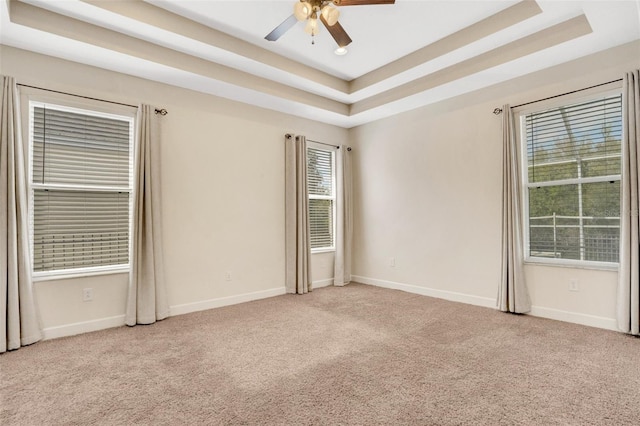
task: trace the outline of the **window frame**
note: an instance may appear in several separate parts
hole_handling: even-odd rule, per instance
[[[40,89],[25,87],[20,87],[20,94],[23,142],[27,175],[28,206],[29,220],[29,248],[32,261],[31,272],[33,282],[110,274],[126,273],[130,272],[131,266],[133,227],[133,211],[135,191],[135,158],[137,146],[137,108],[123,105],[113,104],[97,100],[91,100],[63,94],[53,93]],[[115,191],[129,193],[129,227],[128,252],[129,262],[125,264],[83,267],[70,269],[61,269],[46,271],[35,271],[33,263],[34,255],[34,190],[46,188],[63,190],[71,188],[81,190],[104,191],[108,192]],[[126,189],[120,187],[56,184],[34,184],[33,179],[33,107],[46,106],[60,110],[84,114],[121,119],[129,122],[131,126],[131,135],[129,151],[130,177],[129,184]]]
[[[337,210],[336,205],[337,199],[336,195],[337,185],[336,179],[337,175],[336,164],[337,166],[337,154],[338,148],[333,146],[323,144],[307,140],[307,150],[305,154],[306,164],[308,168],[308,152],[309,148],[329,152],[331,153],[331,159],[333,176],[332,183],[332,196],[326,196],[310,194],[307,187],[307,200],[315,199],[328,200],[332,200],[332,240],[333,244],[331,246],[311,248],[311,253],[313,254],[335,252],[336,247],[336,233],[337,229],[336,218],[336,214]],[[311,235],[309,235],[309,239],[311,239]]]
[[[560,258],[551,258],[531,256],[530,252],[529,199],[529,187],[535,187],[592,183],[618,180],[622,186],[622,174],[594,177],[562,179],[554,181],[528,183],[528,160],[526,132],[526,115],[539,112],[553,108],[591,101],[603,97],[622,94],[622,88],[620,83],[613,83],[579,93],[574,93],[543,101],[513,109],[516,129],[516,143],[520,165],[521,202],[522,210],[521,216],[522,220],[522,241],[525,264],[533,264],[584,269],[607,270],[617,270],[620,262],[610,262]],[[621,117],[624,121],[624,110]]]

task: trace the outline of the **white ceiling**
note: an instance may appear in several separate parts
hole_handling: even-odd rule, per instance
[[[3,0],[0,6],[0,43],[158,81],[345,127],[350,127],[435,102],[635,40],[640,39],[640,0],[608,1],[443,1],[397,0],[395,5],[341,6],[340,22],[353,40],[345,56],[334,55],[335,43],[324,27],[316,37],[314,46],[299,22],[276,42],[265,41],[264,36],[291,14],[294,1],[130,0],[25,0],[10,2]]]

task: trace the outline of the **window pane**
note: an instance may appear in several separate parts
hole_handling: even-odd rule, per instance
[[[332,156],[333,158],[333,152],[311,148],[308,148],[307,153],[308,175],[308,190],[310,195],[333,196],[333,182],[334,176]]]
[[[529,222],[530,256],[573,259],[580,259],[578,219],[579,208],[578,185],[562,185],[529,189]]]
[[[97,266],[128,264],[129,218],[129,193],[50,190],[36,190],[34,192],[34,271],[42,271]]]
[[[311,248],[318,248],[333,247],[333,200],[317,199],[309,199],[309,206],[310,234],[310,240]]]
[[[47,184],[74,184],[130,187],[130,142],[132,129],[129,121],[105,117],[101,117],[35,106],[33,112],[33,182]]]
[[[585,260],[612,262],[619,262],[620,232],[620,181],[613,182],[603,182],[588,184],[583,184],[584,234]]]
[[[526,133],[528,164],[528,182],[540,182],[572,178],[614,175],[620,173],[620,163],[622,123],[621,95],[616,95],[588,102],[555,108],[526,116]]]
[[[562,185],[529,189],[529,200],[530,216],[529,220],[530,256],[596,261],[619,262],[620,210],[620,181],[609,182],[587,183],[576,185]],[[578,197],[580,186],[582,190],[582,198]],[[580,213],[580,201],[582,201],[582,217]]]

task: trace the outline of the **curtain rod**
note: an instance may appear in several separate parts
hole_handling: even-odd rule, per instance
[[[25,84],[17,83],[17,87],[18,86],[36,89],[60,94],[72,96],[85,99],[103,102],[124,106],[135,108],[139,108],[135,105],[102,99],[85,96],[72,93],[54,90]],[[161,109],[155,108],[155,113],[163,116],[168,114],[167,110],[163,108]]]
[[[618,82],[622,81],[622,78],[618,79],[580,89],[578,89],[568,92],[548,97],[528,102],[513,106],[510,108],[516,108],[532,104],[543,101],[548,100],[567,95],[583,91]],[[496,116],[503,112],[502,108],[496,108],[492,111]]]
[[[308,139],[310,140],[307,141],[312,142],[317,144],[326,145],[324,146],[329,146],[333,147],[337,149],[340,149],[340,146],[330,144],[316,141]],[[351,147],[347,147],[347,151],[351,151],[352,150]]]

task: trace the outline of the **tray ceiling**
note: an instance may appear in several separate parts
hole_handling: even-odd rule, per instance
[[[632,41],[640,39],[640,1],[425,1],[397,0],[395,5],[346,6],[341,8],[340,22],[354,40],[345,56],[334,55],[335,43],[325,29],[316,36],[314,46],[299,22],[275,43],[264,40],[264,36],[291,14],[294,1],[116,0],[13,0],[0,3],[0,43],[158,81],[348,128],[455,96]]]

